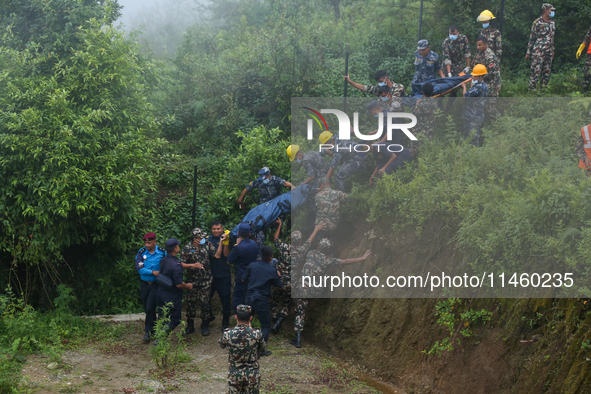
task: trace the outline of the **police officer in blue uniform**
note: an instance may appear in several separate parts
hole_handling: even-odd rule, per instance
[[[239,237],[234,247],[231,251],[227,258],[228,264],[235,264],[235,280],[233,304],[232,308],[235,310],[238,305],[243,303],[246,290],[246,283],[241,281],[242,276],[248,266],[251,262],[255,261],[259,252],[259,248],[254,240],[250,239],[250,225],[246,223],[241,223],[239,226],[238,233]]]
[[[210,315],[214,316],[211,307],[211,300],[217,291],[222,303],[222,331],[229,326],[229,321],[231,310],[231,275],[230,266],[227,261],[227,257],[229,253],[229,246],[223,243],[222,255],[220,258],[210,257],[210,263],[213,279],[211,287],[210,300]],[[223,242],[227,235],[224,235],[224,228],[221,221],[213,221],[211,227],[212,234],[207,239],[214,247],[217,251],[220,242]]]
[[[441,66],[439,55],[431,51],[427,40],[423,39],[418,42],[417,50],[415,53],[415,61],[414,59],[415,73],[412,82],[413,84],[422,82],[436,78],[436,72],[442,79],[444,76]]]
[[[261,253],[262,258],[249,264],[242,277],[242,281],[248,284],[245,300],[246,304],[251,306],[260,321],[264,340],[267,343],[271,327],[271,315],[269,303],[269,299],[271,291],[271,286],[281,287],[282,283],[277,270],[270,263],[273,258],[273,248],[269,246],[263,246]],[[267,355],[271,353],[266,354],[260,355]]]
[[[486,102],[489,92],[488,86],[484,81],[484,77],[487,73],[486,65],[478,64],[473,68],[471,85],[470,89],[467,89],[466,82],[462,82],[463,96],[470,99],[465,101],[464,106],[463,118],[464,126],[463,134],[464,138],[469,138],[470,134],[475,133],[470,143],[478,148],[482,143],[481,129],[484,122],[485,108]]]
[[[183,289],[191,290],[193,287],[192,283],[185,283],[183,280],[183,269],[180,260],[176,257],[180,252],[180,247],[181,243],[177,239],[171,238],[166,241],[165,246],[167,254],[161,261],[161,270],[159,274],[168,277],[172,283],[172,287],[168,288],[162,285],[158,286],[156,297],[159,311],[159,316],[163,317],[163,307],[169,303],[173,304],[168,311],[168,316],[170,317],[170,321],[165,329],[167,332],[171,332],[181,323],[181,317],[183,294]]]
[[[243,202],[246,194],[256,188],[258,188],[260,196],[259,204],[265,203],[282,194],[282,187],[288,187],[294,190],[294,187],[291,183],[271,174],[269,167],[263,167],[258,173],[260,176],[256,179],[247,185],[236,202],[242,210],[244,206]]]
[[[165,250],[156,245],[156,234],[150,231],[142,238],[145,246],[137,252],[135,260],[135,267],[140,275],[140,297],[142,305],[146,315],[145,322],[145,334],[143,338],[143,343],[149,343],[151,336],[153,335],[154,325],[156,318],[156,294],[158,285],[155,281],[160,269],[160,261],[166,255]]]

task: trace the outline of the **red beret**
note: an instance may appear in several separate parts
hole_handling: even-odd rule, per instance
[[[156,234],[153,232],[148,232],[143,236],[142,240],[147,241],[155,240],[156,238]]]

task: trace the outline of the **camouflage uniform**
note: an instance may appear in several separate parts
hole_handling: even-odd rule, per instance
[[[282,188],[284,187],[285,180],[282,179],[276,176],[272,175],[268,184],[264,184],[262,179],[258,178],[255,180],[250,182],[246,187],[248,192],[252,191],[254,188],[258,188],[260,195],[260,199],[259,204],[269,201],[283,193],[282,192]]]
[[[448,36],[444,41],[442,45],[443,51],[443,62],[444,66],[450,65],[450,72],[455,76],[462,72],[462,71],[466,66],[466,58],[470,58],[471,55],[467,37],[462,34],[458,34],[457,40],[451,40]],[[446,67],[444,71],[445,73]]]
[[[435,117],[438,109],[438,103],[436,98],[426,97],[422,97],[417,103],[412,112],[417,118],[416,134],[413,130],[413,132],[418,139],[418,141],[411,141],[410,149],[413,156],[417,156],[419,147],[422,139],[430,140],[433,138]]]
[[[478,52],[474,58],[474,65],[481,64],[487,68],[487,73],[484,77],[484,81],[487,85],[488,89],[488,95],[489,99],[487,99],[485,107],[485,112],[494,118],[496,118],[501,115],[495,107],[496,101],[496,96],[498,98],[501,87],[500,64],[499,60],[490,48],[488,48],[482,52]]]
[[[187,319],[195,319],[196,315],[198,299],[201,303],[201,311],[200,318],[204,321],[209,321],[211,317],[210,299],[209,297],[213,280],[210,263],[210,258],[215,256],[216,250],[211,242],[207,241],[202,245],[194,246],[192,242],[188,243],[181,251],[179,257],[180,263],[188,264],[199,263],[203,265],[203,269],[193,268],[186,269],[186,283],[193,283],[193,289],[188,291],[185,297],[184,302],[186,306],[186,313]]]
[[[400,97],[405,95],[404,91],[404,87],[402,84],[398,84],[393,82],[392,88],[391,86],[390,88],[390,92],[393,97]],[[375,86],[363,85],[363,90],[361,91],[368,93],[378,96],[379,94],[379,90],[380,86]]]
[[[338,190],[345,190],[345,179],[366,168],[368,159],[366,152],[355,152],[354,148],[357,144],[351,140],[343,140],[335,139],[335,147],[333,150],[333,156],[330,164],[330,168],[338,168],[334,174],[335,178],[335,182]],[[337,153],[337,146],[339,150]]]
[[[226,328],[218,342],[222,348],[229,347],[229,354],[228,359],[229,363],[228,382],[230,394],[239,393],[245,393],[258,394],[261,376],[259,370],[258,357],[259,353],[265,350],[265,344],[261,330],[252,328],[245,324],[238,324],[234,329]],[[247,308],[250,311],[250,306],[238,305],[237,311]]]
[[[532,64],[531,65],[531,75],[529,83],[529,90],[536,90],[538,79],[540,79],[540,84],[542,88],[548,85],[550,76],[554,50],[555,23],[552,18],[547,22],[541,17],[533,22],[526,55],[531,55]]]
[[[484,120],[484,110],[488,94],[488,88],[485,82],[479,82],[472,85],[470,89],[466,92],[465,97],[470,99],[465,101],[463,114],[464,130],[463,134],[464,138],[468,138],[474,131],[476,132],[471,142],[473,145],[478,147],[480,138],[481,130]]]
[[[323,222],[327,223],[326,231],[332,231],[337,228],[340,218],[340,203],[346,199],[348,195],[342,191],[334,190],[328,187],[318,193],[315,198],[317,211],[317,215],[315,224],[317,225]]]
[[[441,70],[441,65],[439,55],[432,51],[425,57],[421,56],[417,49],[415,52],[415,61],[414,59],[415,72],[414,76],[412,80],[412,84],[418,84],[428,80],[435,79],[438,71]]]
[[[277,238],[274,242],[275,247],[279,252],[280,254],[276,268],[281,274],[280,278],[282,283],[282,287],[273,287],[270,300],[270,305],[272,318],[275,319],[281,316],[286,317],[289,313],[291,305],[291,245],[283,242]],[[277,309],[280,302],[282,306],[281,310]]]
[[[487,40],[488,46],[494,53],[498,59],[498,63],[500,64],[502,55],[502,40],[500,31],[489,26],[488,28],[483,28],[480,32],[479,36],[484,36]],[[471,62],[474,65],[479,63]]]
[[[291,250],[291,256],[292,272],[300,273],[303,263],[305,262],[306,256],[311,246],[311,242],[307,239],[302,245],[295,247]],[[308,304],[308,300],[299,298],[301,299],[296,299],[294,330],[297,331],[302,331],[304,324],[305,310]],[[301,232],[294,232],[292,235],[292,244],[301,241]],[[295,286],[300,284],[294,284]]]
[[[314,176],[316,178],[309,184],[313,189],[317,189],[319,186],[321,178],[327,174],[329,169],[328,163],[324,160],[322,154],[316,151],[312,151],[303,154],[302,165],[307,173],[308,177]]]
[[[583,87],[584,89],[588,89],[590,85],[591,79],[590,71],[591,67],[591,54],[588,49],[586,56],[584,72],[584,80]],[[591,45],[591,27],[587,32],[584,38],[583,43],[587,45],[587,46]]]
[[[333,258],[317,250],[313,250],[308,253],[302,272],[302,276],[309,276],[313,282],[313,277],[322,276],[329,267],[340,265],[341,259]],[[308,303],[308,299],[298,299],[296,303],[296,312],[295,331],[303,331],[305,320],[305,313]],[[305,285],[302,289],[306,297],[317,297],[322,294],[323,288],[312,287],[308,287],[308,281],[306,281]],[[326,250],[330,248],[330,243],[323,245],[328,240],[324,239],[320,241],[319,248],[324,246]]]
[[[579,135],[575,148],[577,156],[584,162],[588,158],[584,149],[585,141],[582,135]],[[591,178],[591,169],[587,168],[585,171],[585,174],[587,179]]]

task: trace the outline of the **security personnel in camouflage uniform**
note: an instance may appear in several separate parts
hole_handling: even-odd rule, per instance
[[[582,43],[581,43],[579,48],[576,54],[576,57],[578,60],[584,48],[588,45],[588,49],[585,62],[583,88],[588,89],[590,85],[591,79],[590,71],[591,67],[591,45],[589,45],[591,41],[591,27],[587,32]]]
[[[330,179],[324,177],[320,185],[321,191],[316,195],[315,199],[317,211],[316,220],[316,224],[326,223],[326,231],[331,232],[337,228],[340,220],[340,203],[346,199],[348,195],[342,191],[330,189]]]
[[[499,30],[493,28],[491,25],[492,20],[495,19],[494,15],[489,10],[485,10],[477,17],[477,21],[482,23],[482,28],[478,36],[483,36],[487,38],[488,47],[494,52],[497,57],[499,63],[501,62],[502,54],[502,36]],[[472,64],[474,65],[478,64],[473,59]]]
[[[591,178],[591,123],[581,128],[581,134],[580,134],[575,147],[576,153],[579,158],[579,168],[585,169],[585,174],[587,179]],[[591,111],[589,114],[591,120]]]
[[[374,77],[378,84],[377,86],[373,86],[365,85],[354,82],[350,79],[349,75],[344,76],[344,80],[357,89],[363,92],[378,96],[380,87],[387,86],[392,96],[396,97],[400,97],[405,96],[404,87],[403,85],[390,81],[386,72],[382,70],[378,70]]]
[[[313,277],[322,276],[328,268],[335,266],[356,263],[366,260],[371,254],[371,250],[367,250],[363,256],[358,258],[346,259],[341,260],[330,256],[331,243],[328,239],[324,238],[319,241],[318,249],[308,252],[305,263],[302,269],[302,275],[310,278],[313,284]],[[298,299],[296,305],[296,338],[289,343],[299,348],[301,347],[301,333],[304,327],[305,313],[308,303],[307,298],[313,298],[321,296],[324,288],[309,286],[310,283],[307,278],[303,283],[302,290],[307,299]]]
[[[484,122],[484,116],[485,106],[488,94],[488,88],[483,79],[487,72],[485,65],[477,64],[472,71],[472,85],[468,91],[466,87],[466,82],[462,82],[463,96],[470,99],[465,101],[463,114],[464,128],[463,137],[468,138],[473,133],[475,133],[471,142],[476,147],[480,146],[481,129]]]
[[[417,50],[415,54],[414,64],[415,68],[415,73],[411,84],[416,84],[436,78],[436,72],[442,78],[444,77],[439,56],[439,55],[431,51],[427,40],[423,39],[418,42]]]
[[[260,196],[259,204],[269,201],[282,194],[282,188],[285,187],[294,188],[291,183],[271,174],[269,167],[264,167],[257,173],[261,176],[248,184],[242,192],[236,203],[242,208],[245,195],[249,192],[256,188],[258,188]]]
[[[218,342],[221,347],[229,349],[228,358],[229,365],[228,380],[229,389],[228,394],[242,393],[258,394],[261,376],[258,363],[259,353],[265,352],[265,344],[261,330],[252,328],[250,323],[252,319],[252,310],[250,306],[241,304],[236,307],[236,314],[235,316],[237,323],[236,327],[232,329],[226,328]]]
[[[341,191],[345,189],[345,179],[358,172],[367,168],[368,158],[366,151],[356,152],[354,147],[358,144],[352,140],[341,140],[328,131],[324,131],[318,138],[322,144],[334,145],[333,149],[324,149],[325,153],[332,155],[332,159],[330,163],[329,170],[326,176],[330,180],[334,173],[337,189]]]
[[[447,73],[447,77],[456,76],[463,71],[465,67],[470,67],[470,60],[471,54],[468,39],[465,35],[459,33],[456,24],[449,27],[449,36],[444,41],[442,45],[443,53],[443,63],[446,68]],[[463,65],[465,61],[466,66]]]
[[[206,240],[206,232],[199,228],[192,229],[192,241],[185,246],[180,253],[179,258],[183,268],[186,272],[186,283],[193,283],[193,288],[187,294],[185,298],[187,321],[187,327],[182,335],[187,335],[195,332],[194,325],[194,320],[196,316],[197,307],[197,303],[201,302],[201,315],[202,323],[201,325],[202,335],[206,336],[209,335],[209,323],[216,318],[211,314],[210,299],[211,287],[213,279],[210,263],[210,258],[221,259],[223,246],[220,241],[217,251],[212,243]]]
[[[424,83],[422,86],[422,90],[423,98],[419,99],[411,112],[417,117],[417,124],[416,129],[413,129],[413,133],[418,139],[418,141],[410,141],[410,151],[414,158],[418,156],[420,145],[423,140],[432,140],[434,133],[434,127],[436,112],[438,109],[438,105],[436,98],[432,98],[434,89],[432,83]]]
[[[532,59],[531,68],[531,74],[529,84],[529,91],[536,90],[539,78],[542,90],[548,84],[551,72],[551,67],[555,52],[554,41],[555,31],[554,12],[555,8],[550,3],[544,3],[542,7],[542,16],[538,18],[533,22],[525,59],[529,61],[530,55]]]
[[[474,59],[475,64],[480,64],[485,66],[487,70],[487,73],[484,77],[484,81],[488,88],[488,97],[485,108],[485,113],[496,119],[500,114],[495,106],[501,87],[500,64],[498,59],[491,49],[488,47],[486,38],[483,35],[477,38],[477,53]]]

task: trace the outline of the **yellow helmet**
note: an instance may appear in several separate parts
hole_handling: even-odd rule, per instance
[[[487,74],[487,70],[485,66],[481,64],[477,64],[473,69],[471,75],[474,76],[480,76],[485,75]]]
[[[322,132],[319,137],[320,142],[323,144],[324,144],[333,137],[333,134],[327,130],[327,131]]]
[[[287,148],[286,152],[290,159],[290,161],[293,161],[295,159],[296,155],[299,150],[299,146],[297,145],[291,145]]]
[[[480,22],[489,21],[495,18],[491,11],[487,10],[485,10],[477,17],[477,21]]]

